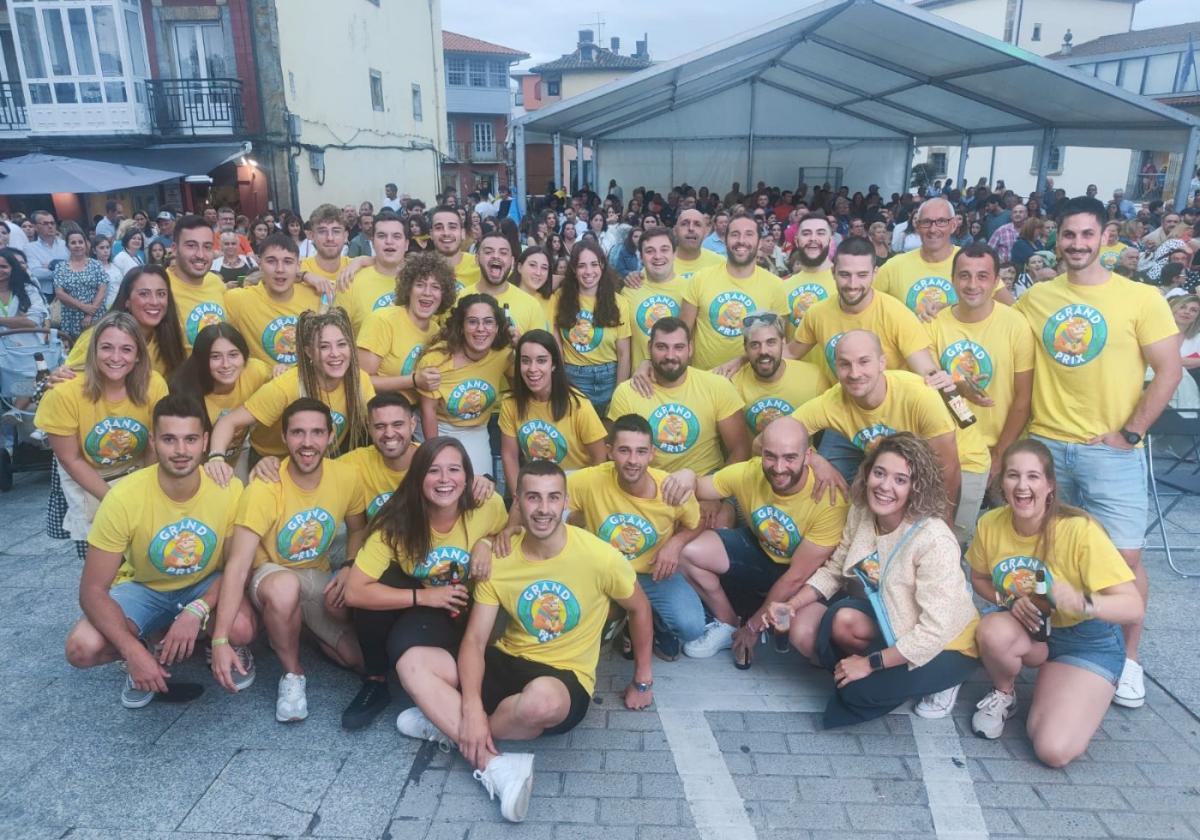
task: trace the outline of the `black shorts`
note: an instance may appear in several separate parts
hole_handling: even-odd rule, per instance
[[[567,688],[570,698],[570,708],[564,720],[555,726],[545,730],[543,734],[553,735],[566,733],[575,727],[586,716],[591,698],[573,672],[559,669],[527,659],[510,655],[490,645],[485,652],[485,669],[481,687],[481,698],[485,710],[490,716],[505,698],[520,694],[529,683],[540,677],[549,677],[559,680]]]

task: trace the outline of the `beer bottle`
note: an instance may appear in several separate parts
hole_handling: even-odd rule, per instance
[[[457,586],[462,584],[462,573],[460,564],[456,562],[452,562],[450,568],[449,584],[452,586]],[[460,610],[456,609],[452,609],[449,611],[451,618],[457,619],[460,614]]]
[[[960,429],[965,429],[976,423],[977,419],[966,399],[955,391],[938,390],[938,392],[950,411]]]
[[[1042,642],[1047,641],[1051,633],[1051,618],[1054,608],[1049,596],[1049,587],[1044,569],[1038,569],[1035,576],[1035,585],[1034,592],[1029,597],[1032,602],[1038,610],[1041,617],[1041,622],[1037,631],[1031,634],[1034,641]]]

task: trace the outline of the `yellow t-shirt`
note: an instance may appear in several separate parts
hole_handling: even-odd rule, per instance
[[[255,568],[269,562],[292,568],[316,568],[330,572],[328,552],[338,530],[347,516],[365,512],[364,492],[355,469],[331,459],[323,459],[320,482],[313,491],[305,491],[296,485],[288,471],[289,458],[280,463],[278,483],[254,479],[243,493],[235,522],[260,536],[253,564]]]
[[[589,695],[594,689],[600,642],[612,600],[624,600],[634,593],[637,580],[632,566],[618,551],[600,539],[577,528],[566,526],[568,534],[565,549],[553,559],[533,561],[526,559],[522,547],[524,535],[514,538],[510,555],[495,559],[489,580],[476,584],[475,597],[479,603],[500,606],[510,619],[496,647],[509,655],[573,672]]]
[[[855,314],[847,313],[842,309],[836,296],[813,306],[795,332],[795,341],[814,345],[826,362],[822,369],[823,381],[827,387],[837,383],[835,368],[835,349],[842,336],[848,331],[862,329],[875,333],[880,339],[889,369],[907,369],[907,356],[930,346],[929,336],[915,316],[891,296],[875,292],[865,310]]]
[[[231,411],[244,405],[250,397],[271,379],[272,367],[259,359],[252,358],[246,361],[246,366],[231,392],[227,394],[208,393],[204,398],[205,406],[210,422],[214,425],[223,416]],[[234,438],[225,453],[231,463],[240,452],[246,433],[242,432]]]
[[[297,339],[296,332],[299,315],[305,311],[320,312],[320,298],[311,288],[301,283],[294,285],[291,300],[284,302],[274,300],[267,293],[265,286],[261,284],[228,290],[225,299],[228,321],[240,331],[247,342],[252,357],[271,365],[279,364],[294,365],[297,360]]]
[[[349,263],[350,259],[346,256],[341,256],[338,268],[335,272],[330,273],[321,268],[317,261],[317,256],[311,256],[300,262],[300,269],[303,274],[305,272],[319,276],[333,283],[336,283],[338,275]]]
[[[628,303],[631,316],[631,356],[633,368],[649,358],[648,349],[650,331],[655,322],[664,317],[679,317],[682,301],[690,281],[678,275],[659,284],[648,279],[637,289],[625,287],[620,294]]]
[[[102,398],[96,402],[89,401],[84,394],[85,375],[79,375],[47,391],[38,405],[34,419],[35,426],[48,434],[76,437],[86,461],[103,474],[116,473],[140,457],[149,443],[154,405],[168,393],[166,382],[157,372],[151,372],[146,403],[138,406],[127,398],[113,403]]]
[[[960,249],[956,245],[947,258],[935,263],[926,262],[922,257],[921,250],[917,249],[891,257],[876,273],[874,285],[877,290],[890,295],[901,302],[922,321],[929,321],[935,313],[932,308],[941,305],[948,306],[958,303],[958,298],[952,280],[952,266],[954,254]]]
[[[490,350],[482,360],[455,369],[452,357],[440,349],[426,352],[418,362],[417,369],[432,367],[441,371],[442,377],[438,390],[432,391],[419,390],[418,394],[438,401],[437,416],[439,420],[456,426],[471,427],[483,425],[489,421],[493,407],[501,395],[508,390],[508,379],[512,370],[512,350]]]
[[[743,351],[742,332],[742,320],[745,315],[757,311],[771,311],[783,315],[787,311],[784,287],[779,278],[757,265],[751,277],[744,279],[735,278],[730,274],[726,265],[722,263],[699,272],[693,277],[683,300],[696,307],[697,313],[693,339],[695,348],[692,365],[703,370],[710,370],[740,355]]]
[[[343,307],[347,312],[356,336],[360,331],[367,317],[371,312],[393,304],[395,297],[397,281],[396,277],[383,274],[374,266],[369,266],[357,272],[354,276],[349,289],[337,293],[334,300],[334,305]]]
[[[1117,245],[1109,246],[1104,246],[1100,249],[1099,258],[1100,264],[1107,270],[1112,271],[1115,267],[1118,261],[1120,254],[1129,247],[1123,243],[1118,243]]]
[[[189,352],[198,333],[205,327],[226,321],[225,294],[227,290],[219,274],[208,272],[200,284],[195,285],[180,278],[173,269],[167,269],[171,290],[176,306],[186,348]]]
[[[812,498],[815,479],[811,469],[806,469],[803,482],[793,493],[785,496],[775,492],[763,473],[761,457],[754,457],[747,461],[725,467],[712,476],[713,485],[722,497],[735,497],[763,551],[777,564],[788,565],[802,542],[806,541],[822,547],[832,548],[838,546],[849,508],[846,501],[839,495],[833,504],[824,493],[818,501]]]
[[[1114,274],[1105,283],[1095,286],[1072,284],[1063,276],[1035,285],[1018,300],[1015,308],[1024,315],[1035,335],[1035,372],[1029,433],[1067,442],[1083,442],[1125,426],[1141,396],[1146,364],[1141,348],[1179,333],[1170,308],[1157,289]]]
[[[554,325],[560,339],[565,363],[578,366],[593,366],[617,361],[617,347],[619,340],[631,338],[631,320],[629,302],[619,295],[615,297],[620,324],[610,327],[595,326],[593,316],[595,305],[595,297],[579,295],[579,310],[575,317],[575,325],[567,330]],[[556,312],[561,295],[561,289],[552,295],[552,311]]]
[[[497,294],[489,288],[485,289],[483,283],[478,283],[466,293],[483,293],[491,295],[501,306],[508,305],[508,315],[521,333],[534,329],[552,330],[547,310],[541,298],[536,298],[510,282],[502,293]]]
[[[457,290],[460,295],[480,281],[482,272],[474,256],[465,252],[460,252],[460,259],[453,267]]]
[[[849,439],[860,449],[867,450],[878,440],[901,431],[908,431],[926,440],[948,433],[954,433],[957,427],[941,397],[918,376],[908,371],[886,370],[887,391],[883,402],[875,409],[863,409],[845,395],[840,384],[831,388],[819,397],[798,408],[792,416],[804,425],[810,435],[827,428],[832,428]],[[988,464],[985,454],[984,470]]]
[[[570,403],[567,413],[559,420],[554,420],[550,403],[529,399],[524,417],[518,418],[517,402],[511,392],[500,402],[499,425],[502,435],[515,438],[525,460],[552,460],[566,470],[579,469],[591,465],[586,446],[606,438],[606,430],[591,402],[581,397]]]
[[[288,455],[282,433],[282,417],[287,406],[301,396],[301,389],[298,369],[292,368],[280,376],[269,381],[245,402],[245,406],[258,423],[251,435],[251,444],[260,454],[281,457]],[[333,392],[307,395],[321,400],[330,408],[337,442],[343,441],[348,431],[346,420],[347,407],[345,389],[340,386]],[[363,416],[366,412],[365,405],[376,393],[368,375],[358,370]]]
[[[63,364],[77,372],[82,372],[86,364],[86,353],[93,331],[93,327],[88,327],[80,335],[71,348]],[[166,369],[165,363],[161,356],[156,336],[152,333],[150,337],[146,342],[147,350],[153,370],[166,378],[171,372]]]
[[[1134,580],[1134,575],[1100,525],[1089,518],[1077,516],[1059,518],[1055,524],[1053,543],[1054,556],[1048,560],[1038,556],[1038,535],[1026,537],[1017,533],[1013,525],[1011,508],[1007,505],[987,512],[978,520],[974,539],[965,556],[969,564],[978,573],[990,576],[997,591],[1003,594],[1021,595],[1033,593],[1036,571],[1044,568],[1048,585],[1058,577],[1083,594],[1091,594],[1109,587]],[[1087,619],[1054,611],[1051,622],[1053,627],[1070,627]]]
[[[744,405],[743,413],[751,436],[761,433],[770,422],[777,417],[790,415],[800,406],[821,394],[824,389],[821,373],[817,366],[806,361],[782,359],[782,377],[773,383],[759,380],[751,364],[745,364],[731,380],[739,394]]]
[[[375,310],[368,314],[357,336],[357,346],[380,357],[379,376],[405,376],[413,374],[426,345],[437,331],[438,325],[431,319],[427,328],[422,330],[414,322],[406,308],[394,305]]]
[[[837,297],[837,286],[830,268],[810,272],[800,271],[783,280],[785,290],[788,319],[787,338],[792,340],[808,309],[822,301]]]
[[[690,260],[683,258],[677,250],[674,262],[674,268],[677,277],[685,281],[689,280],[701,270],[712,266],[724,264],[726,258],[702,247],[696,259]]]
[[[164,493],[158,482],[158,466],[154,465],[138,471],[116,484],[101,502],[88,535],[88,542],[101,550],[125,555],[122,571],[130,574],[123,579],[143,584],[157,591],[168,592],[195,585],[222,568],[224,543],[232,531],[243,486],[235,477],[223,489],[199,469],[200,483],[197,493],[185,502],[175,502]]]
[[[951,307],[945,307],[928,326],[936,361],[956,382],[966,380],[984,392],[995,404],[991,406],[970,405],[978,420],[973,426],[958,431],[961,459],[963,442],[975,435],[989,449],[996,445],[1013,402],[1015,374],[1033,370],[1035,349],[1033,336],[1024,318],[1009,306],[996,304],[988,318],[976,323],[965,323],[956,318]]]
[[[395,471],[389,468],[383,457],[373,444],[352,450],[338,458],[339,463],[349,465],[355,470],[364,489],[367,518],[372,519],[385,502],[393,495],[406,474],[407,470]],[[417,449],[417,443],[410,443],[411,449]]]
[[[582,513],[587,531],[594,534],[620,552],[638,574],[647,574],[652,571],[658,551],[678,528],[691,529],[698,527],[700,520],[699,506],[694,496],[678,507],[666,504],[662,496],[662,484],[668,473],[652,468],[647,470],[655,485],[655,497],[650,499],[633,496],[623,490],[618,480],[614,462],[606,462],[572,473],[567,480],[570,509]]]
[[[652,397],[646,398],[634,391],[630,382],[623,382],[615,389],[608,411],[608,418],[614,421],[623,415],[632,413],[647,418],[653,433],[655,452],[653,465],[670,473],[688,467],[700,475],[706,475],[719,469],[724,464],[718,423],[738,414],[742,408],[742,401],[732,383],[720,376],[704,370],[689,368],[682,383],[669,388],[654,383]]]
[[[388,547],[381,531],[372,532],[355,558],[354,565],[371,578],[378,580],[393,563],[405,574],[420,581],[424,586],[441,586],[449,584],[453,565],[458,563],[461,580],[465,584],[470,571],[470,552],[479,539],[498,533],[507,524],[507,512],[501,497],[493,492],[482,505],[458,517],[450,531],[445,533],[430,528],[430,549],[420,564],[398,548],[396,554]]]

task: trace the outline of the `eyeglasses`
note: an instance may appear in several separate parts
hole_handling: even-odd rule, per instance
[[[923,229],[928,229],[935,226],[939,228],[945,228],[949,226],[954,219],[949,218],[942,218],[938,219],[920,219],[917,223],[917,227]]]
[[[486,328],[496,328],[498,321],[493,317],[476,318],[472,317],[465,319],[465,326],[472,329],[482,326]]]

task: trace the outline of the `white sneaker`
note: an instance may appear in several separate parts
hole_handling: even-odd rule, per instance
[[[698,638],[683,645],[683,653],[690,658],[710,658],[720,651],[732,648],[733,638],[737,628],[729,624],[714,619],[706,625],[703,634]]]
[[[920,701],[914,704],[913,711],[916,715],[925,719],[942,719],[951,713],[962,684],[938,692],[924,696]]]
[[[1001,736],[1006,721],[1014,715],[1017,709],[1017,698],[1015,690],[1010,694],[994,688],[977,703],[977,709],[972,718],[972,729],[975,734],[986,739],[996,739]]]
[[[283,723],[300,721],[306,719],[308,715],[306,692],[306,676],[287,673],[279,679],[276,712],[276,720]]]
[[[234,646],[233,649],[246,673],[242,676],[235,668],[231,670],[231,676],[235,687],[238,692],[244,691],[253,685],[256,675],[256,670],[253,655],[248,646]]]
[[[530,753],[509,753],[494,757],[483,771],[476,770],[473,775],[476,780],[480,781],[489,794],[490,798],[500,797],[501,815],[510,822],[523,822],[527,812],[532,789],[532,771],[534,755]]]
[[[396,726],[399,732],[408,737],[424,741],[436,741],[443,752],[449,752],[457,747],[453,741],[426,717],[418,707],[414,706],[401,712],[396,719]]]
[[[1122,672],[1112,702],[1125,708],[1139,708],[1144,705],[1145,697],[1144,675],[1142,666],[1134,660],[1126,658]]]

